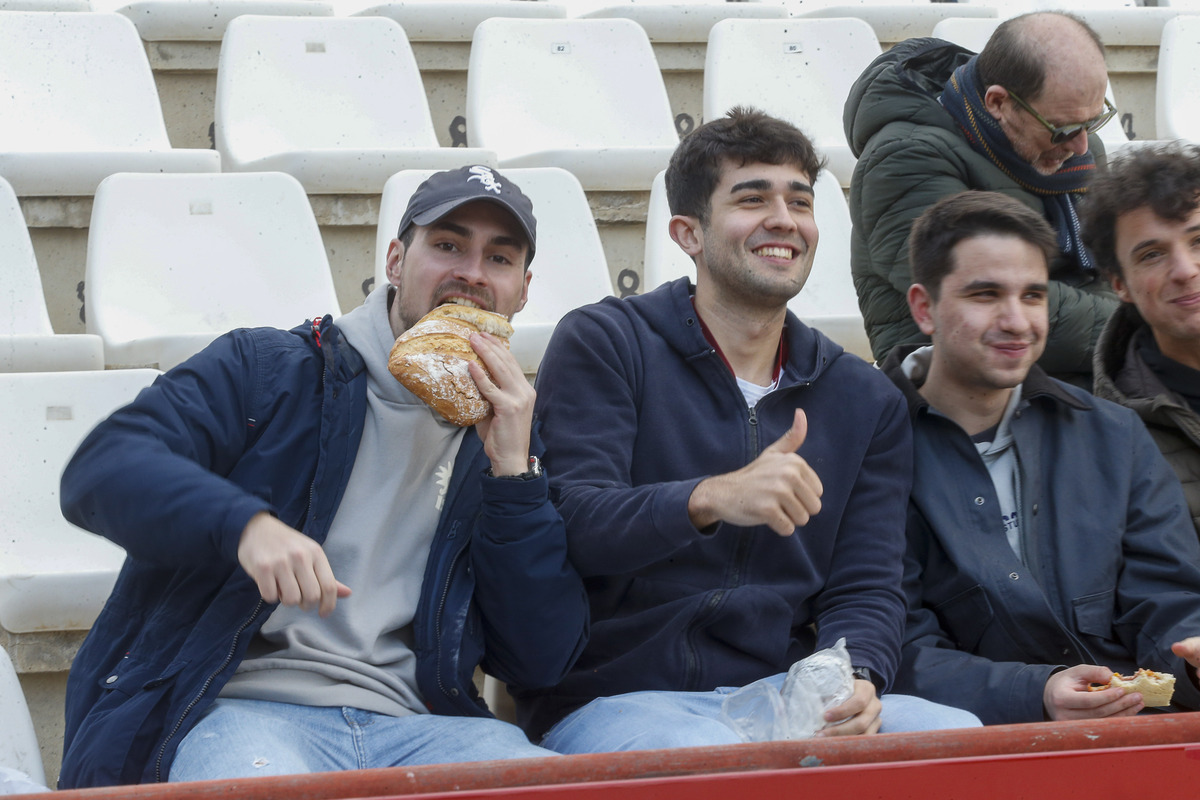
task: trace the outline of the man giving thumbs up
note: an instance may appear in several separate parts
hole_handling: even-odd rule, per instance
[[[568,676],[553,688],[517,692],[518,720],[536,743],[568,753],[736,743],[739,735],[718,720],[722,699],[731,689],[768,677],[781,684],[790,664],[845,637],[858,680],[852,698],[829,712],[824,736],[979,724],[972,715],[913,698],[884,694],[897,668],[905,606],[900,582],[913,447],[903,400],[883,375],[789,313],[786,302],[804,287],[817,243],[812,187],[822,162],[800,130],[758,112],[736,109],[683,139],[666,173],[671,236],[695,263],[696,283],[684,278],[637,297],[606,300],[570,313],[557,327],[538,374],[537,403],[553,497],[566,524],[570,556],[588,587],[591,615],[590,643]]]

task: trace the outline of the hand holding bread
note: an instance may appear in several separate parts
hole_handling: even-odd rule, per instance
[[[487,369],[469,341],[471,334],[478,331],[490,333],[506,344],[514,329],[503,316],[485,310],[457,304],[444,304],[433,309],[398,338],[389,356],[389,370],[406,388],[429,405],[449,422],[459,426],[475,425],[492,413],[491,403],[483,397],[467,365],[473,362]]]

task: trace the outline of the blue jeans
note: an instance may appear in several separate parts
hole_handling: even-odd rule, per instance
[[[742,741],[735,731],[719,720],[723,699],[738,687],[722,687],[710,692],[646,691],[596,699],[562,719],[543,737],[542,746],[563,754],[593,753],[666,748],[736,744]],[[882,697],[881,732],[907,732],[981,726],[980,720],[972,713],[911,696],[887,694]],[[785,673],[771,678],[782,687]]]
[[[530,743],[518,727],[492,718],[453,717],[424,714],[397,717],[346,707],[316,707],[264,701],[219,698],[180,744],[168,775],[171,782],[277,775],[557,755]]]

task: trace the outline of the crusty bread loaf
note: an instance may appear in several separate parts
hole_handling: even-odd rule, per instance
[[[458,304],[444,304],[432,310],[397,339],[389,357],[389,370],[402,384],[450,422],[460,426],[475,425],[491,412],[491,404],[482,397],[466,365],[471,361],[484,365],[469,343],[471,332],[482,331],[493,334],[506,344],[513,331],[507,320],[499,314]]]
[[[1134,676],[1126,677],[1116,672],[1107,685],[1094,685],[1089,689],[1096,691],[1108,688],[1121,688],[1126,694],[1136,692],[1141,693],[1145,707],[1160,707],[1169,705],[1173,694],[1176,679],[1173,675],[1161,673],[1146,669],[1138,669]]]

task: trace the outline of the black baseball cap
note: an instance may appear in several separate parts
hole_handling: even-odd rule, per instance
[[[418,186],[411,198],[399,226],[397,235],[400,239],[411,225],[425,226],[433,223],[463,204],[478,200],[488,200],[504,206],[517,219],[527,238],[530,260],[534,255],[536,243],[536,222],[531,201],[518,186],[490,166],[472,165],[433,174]]]

